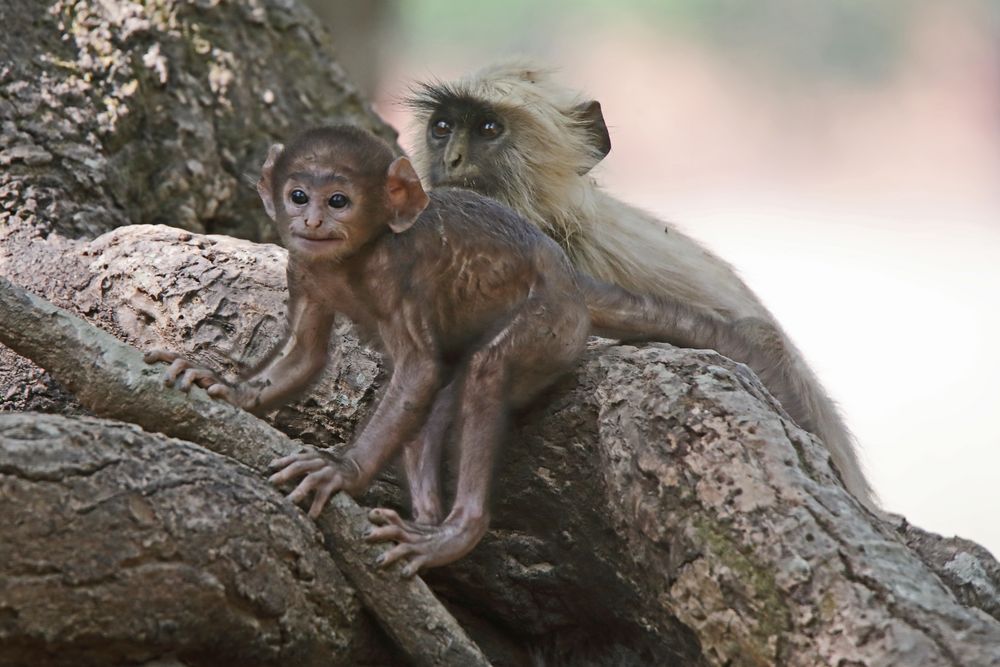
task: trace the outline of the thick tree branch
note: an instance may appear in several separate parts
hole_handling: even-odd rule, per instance
[[[492,530],[470,555],[425,577],[496,664],[525,665],[532,650],[555,664],[730,664],[999,665],[1000,622],[982,612],[996,609],[996,563],[983,551],[928,535],[923,544],[942,547],[931,559],[926,548],[910,549],[911,534],[873,518],[841,488],[821,443],[789,421],[751,373],[714,353],[661,346],[613,346],[596,341],[577,371],[518,419],[498,472]],[[118,229],[91,242],[32,257],[33,267],[61,266],[74,295],[62,302],[138,347],[165,346],[219,368],[254,359],[279,337],[284,297],[284,252],[278,248],[160,227],[137,226]],[[269,416],[282,427],[322,442],[341,441],[369,406],[377,376],[377,361],[344,326],[338,329],[327,372],[288,415]],[[398,487],[380,482],[366,498],[366,504],[399,506]],[[28,284],[48,295],[54,290],[44,277]],[[16,256],[0,269],[22,266]],[[19,280],[38,275],[22,269]]]
[[[188,394],[162,386],[162,368],[144,364],[141,353],[88,323],[0,278],[0,342],[45,368],[95,414],[136,423],[145,429],[196,442],[263,472],[271,459],[298,451],[299,445],[261,420],[237,408],[212,399],[199,388]],[[385,548],[367,545],[362,538],[368,524],[365,510],[344,494],[338,494],[317,522],[339,566],[357,587],[366,605],[414,662],[423,665],[488,665],[488,661],[419,577],[409,581],[399,578],[398,568],[379,574],[371,564]]]

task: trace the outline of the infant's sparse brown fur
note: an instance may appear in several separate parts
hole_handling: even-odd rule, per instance
[[[710,341],[718,350],[736,349],[742,344],[717,316],[666,299],[630,293],[577,273],[556,243],[513,211],[494,200],[464,189],[442,188],[427,195],[406,158],[394,159],[383,142],[352,127],[316,129],[270,151],[257,188],[288,249],[289,335],[248,378],[233,387],[171,353],[155,352],[148,359],[172,362],[166,379],[184,389],[198,383],[213,395],[260,414],[283,403],[305,388],[324,367],[335,313],[343,313],[382,349],[394,372],[371,420],[341,457],[313,451],[276,461],[275,484],[302,479],[289,496],[297,502],[312,496],[310,514],[316,517],[334,492],[361,493],[384,466],[402,450],[412,499],[413,520],[405,520],[389,509],[373,509],[371,541],[397,541],[381,565],[404,559],[406,574],[453,561],[473,549],[487,529],[489,488],[497,449],[503,437],[508,410],[526,404],[576,362],[591,330],[689,345],[694,341]],[[441,448],[450,429],[458,451],[457,487],[452,508],[445,514],[440,487]]]

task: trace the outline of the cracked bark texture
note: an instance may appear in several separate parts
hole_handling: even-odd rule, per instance
[[[179,391],[164,391],[162,369],[145,364],[140,350],[120,342],[104,330],[0,278],[0,339],[14,350],[44,365],[87,407],[99,415],[132,421],[151,431],[200,442],[214,452],[228,456],[264,474],[270,460],[299,451],[302,446],[263,421],[227,403],[213,400],[201,388],[186,394]],[[377,573],[371,563],[389,547],[368,544],[362,539],[369,526],[367,512],[352,499],[342,494],[332,498],[317,521],[334,561],[356,587],[360,598],[413,664],[431,667],[488,665],[480,649],[471,642],[460,625],[419,578],[401,580],[398,565]]]
[[[89,239],[124,224],[164,222],[196,232],[218,232],[256,240],[274,240],[252,184],[269,146],[306,125],[339,122],[358,124],[392,141],[396,134],[375,116],[333,58],[333,42],[313,14],[293,0],[5,0],[0,6],[0,183],[0,271],[18,283],[22,271],[33,280],[44,270],[51,298],[62,305],[75,299],[79,285],[72,284],[73,266],[45,262],[45,257],[65,253],[75,239]],[[81,412],[48,376],[0,346],[0,409]]]
[[[0,414],[0,499],[9,512],[0,529],[0,665],[85,665],[138,664],[171,655],[185,665],[259,664],[264,665],[330,665],[383,664],[394,659],[363,614],[353,589],[321,548],[322,539],[312,522],[263,486],[254,471],[194,445],[145,432],[134,426],[103,420],[24,413]]]
[[[224,232],[247,238],[266,238],[270,232],[248,175],[256,175],[268,146],[306,125],[340,121],[357,123],[391,140],[396,136],[367,107],[334,60],[329,35],[321,30],[314,15],[291,0],[46,0],[7,0],[0,8],[5,37],[0,48],[0,162],[5,168],[0,179],[0,220],[42,238],[54,233],[70,238],[91,237],[122,224],[164,222],[197,232]]]
[[[794,426],[746,369],[715,354],[660,346],[637,348],[595,341],[576,373],[562,380],[534,409],[517,417],[495,484],[493,527],[481,545],[465,559],[426,577],[496,664],[634,665],[1000,665],[1000,568],[978,545],[876,520],[845,495],[816,439]],[[256,173],[267,146],[301,125],[346,119],[391,136],[344,80],[311,16],[290,0],[6,1],[0,10],[0,274],[139,347],[167,346],[229,371],[254,359],[280,335],[285,300],[282,249],[200,233],[221,232],[267,241],[263,214],[244,175]],[[344,443],[371,405],[381,372],[377,355],[363,347],[342,322],[330,368],[310,395],[269,418],[286,433],[323,445]],[[44,410],[72,416],[65,433],[116,433],[127,427],[81,419],[82,408],[44,371],[0,347],[0,411]],[[55,521],[66,509],[37,512],[30,499],[7,503],[3,528],[38,537],[0,542],[17,564],[20,551],[35,540],[60,540]],[[50,571],[73,572],[77,556],[109,538],[97,529],[78,533],[77,549],[48,549]],[[115,622],[60,657],[70,661],[103,641],[131,650],[136,637],[114,640]],[[390,474],[362,501],[400,506],[401,490]],[[74,594],[73,579],[52,575],[45,597],[20,602],[41,605]],[[25,631],[0,643],[0,660],[13,648],[36,647],[39,635]],[[131,531],[148,530],[119,513],[115,541],[139,545]],[[84,441],[96,453],[129,450],[110,435]],[[168,472],[185,463],[183,455],[163,450],[153,465]],[[72,469],[76,449],[52,449],[52,467]],[[0,608],[0,631],[8,632],[21,617],[8,605]],[[44,481],[36,494],[71,492],[72,487]],[[263,662],[283,645],[271,644],[246,662]],[[355,627],[348,606],[334,606],[348,628]],[[153,654],[128,653],[121,661],[137,663]],[[183,520],[197,522],[202,506],[195,504]],[[44,423],[49,416],[4,416]],[[244,483],[266,495],[262,479]],[[122,225],[165,222],[176,228]],[[2,440],[5,460],[18,454]],[[230,620],[245,632],[247,616]],[[228,463],[211,463],[225,478]]]
[[[840,486],[822,445],[791,422],[747,368],[712,353],[657,345],[639,348],[594,340],[577,373],[564,379],[531,411],[518,416],[498,473],[492,529],[479,547],[459,563],[428,573],[426,579],[496,664],[523,664],[532,654],[555,664],[913,665],[998,665],[997,562],[973,543],[937,538],[908,526],[884,524],[856,504]],[[283,250],[222,237],[204,237],[165,227],[134,226],[114,230],[57,260],[84,267],[77,311],[138,347],[156,344],[184,351],[208,363],[232,366],[277,339],[284,295]],[[279,426],[290,432],[300,429],[322,445],[339,443],[343,438],[322,423],[355,424],[370,404],[379,375],[376,356],[358,344],[344,324],[330,371],[317,388]],[[399,487],[389,477],[362,499],[367,504],[401,505]]]

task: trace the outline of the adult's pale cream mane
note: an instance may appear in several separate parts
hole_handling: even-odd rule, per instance
[[[420,86],[410,101],[421,133],[433,110],[447,99],[487,100],[504,113],[507,126],[516,136],[515,148],[504,156],[505,164],[498,166],[497,173],[503,177],[502,199],[548,233],[562,241],[570,241],[582,224],[581,209],[594,209],[593,190],[579,175],[598,163],[602,156],[596,152],[574,109],[582,100],[578,95],[555,84],[551,79],[550,72],[521,61],[496,64],[466,78],[451,83],[435,82]],[[421,144],[415,151],[414,162],[421,173],[426,175],[431,157]],[[574,192],[578,195],[573,202],[567,200],[566,192]]]

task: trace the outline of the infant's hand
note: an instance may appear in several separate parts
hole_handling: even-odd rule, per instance
[[[354,460],[347,456],[342,458],[321,450],[309,450],[274,460],[268,466],[273,469],[280,469],[269,477],[270,482],[277,486],[303,478],[287,497],[297,504],[308,498],[310,493],[314,494],[308,514],[311,518],[317,518],[333,494],[342,490],[352,495],[363,491],[360,470]]]
[[[194,384],[204,388],[211,397],[223,400],[238,407],[242,407],[237,390],[220,378],[216,372],[196,365],[174,352],[156,349],[146,352],[143,360],[148,364],[163,362],[170,364],[164,373],[164,383],[168,386],[174,386],[181,391],[188,392]]]

